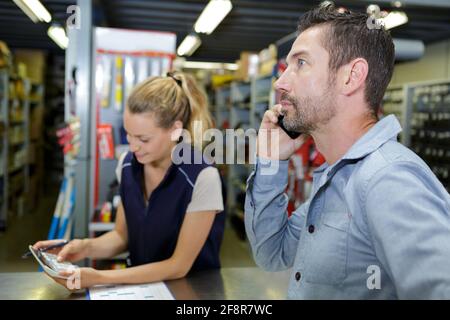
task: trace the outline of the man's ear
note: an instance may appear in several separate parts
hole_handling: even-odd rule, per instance
[[[368,64],[366,60],[362,58],[357,58],[342,67],[340,71],[340,89],[343,95],[349,96],[360,89],[364,88],[366,79],[368,74]]]

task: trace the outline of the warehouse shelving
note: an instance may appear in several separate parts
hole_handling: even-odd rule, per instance
[[[406,87],[406,109],[407,123],[410,124],[406,131],[408,135],[406,140],[408,146],[420,156],[428,165],[445,187],[450,193],[450,80],[444,80],[440,81],[432,81],[408,84]]]
[[[30,134],[30,97],[31,83],[28,79],[11,74],[7,69],[0,70],[1,124],[2,141],[1,158],[0,163],[1,189],[2,197],[0,215],[0,229],[4,230],[7,226],[9,218],[15,215],[23,216],[28,207],[29,183],[29,164]]]
[[[0,68],[0,110],[1,118],[0,122],[1,130],[1,147],[0,170],[0,188],[1,192],[0,217],[0,230],[4,230],[6,228],[8,215],[8,188],[9,190],[8,181],[8,149],[8,130],[7,132],[9,116],[8,115],[8,106],[9,76],[7,70],[3,69],[2,71]]]
[[[235,81],[216,89],[215,110],[216,122],[219,129],[242,129],[241,133],[233,131],[237,138],[232,144],[227,139],[226,154],[231,160],[231,154],[234,155],[233,163],[226,166],[226,177],[227,201],[226,205],[230,220],[241,239],[245,239],[244,216],[244,203],[246,188],[246,180],[254,166],[250,162],[253,156],[249,154],[250,150],[249,139],[250,134],[245,130],[250,129],[256,129],[259,127],[263,114],[273,103],[273,99],[274,93],[272,87],[273,81],[273,77],[269,75],[267,76],[253,77],[250,81]],[[237,150],[245,151],[239,157]]]
[[[409,126],[406,120],[406,86],[401,85],[399,86],[392,86],[388,87],[383,98],[383,114],[386,115],[393,114],[397,117],[403,129]],[[404,132],[399,134],[399,141],[406,145],[406,137]]]
[[[229,122],[228,122],[230,110],[231,109],[230,102],[230,86],[226,85],[228,86],[223,86],[216,89],[215,94],[215,110],[216,126],[220,129],[225,129],[229,127]]]

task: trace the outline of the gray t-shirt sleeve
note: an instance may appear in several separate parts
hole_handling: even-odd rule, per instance
[[[219,171],[214,167],[207,167],[201,171],[196,180],[193,191],[191,201],[188,206],[186,212],[213,211],[217,213],[223,211],[224,207],[222,193],[222,188],[220,176]]]
[[[118,160],[118,162],[117,166],[115,170],[116,177],[120,185],[121,181],[122,168],[124,160],[127,154],[127,152],[125,152],[121,154]]]

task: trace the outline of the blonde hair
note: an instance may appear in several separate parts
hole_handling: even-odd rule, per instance
[[[148,78],[136,86],[131,93],[127,101],[127,108],[132,113],[145,113],[149,112],[154,114],[158,126],[162,128],[169,128],[178,120],[183,123],[183,128],[188,130],[191,136],[192,142],[199,143],[203,147],[202,140],[203,132],[213,126],[212,118],[208,108],[208,101],[206,96],[203,91],[199,88],[194,78],[190,75],[180,72],[168,73],[166,77],[157,76]],[[195,121],[200,121],[202,125],[200,130],[199,126],[194,126]]]

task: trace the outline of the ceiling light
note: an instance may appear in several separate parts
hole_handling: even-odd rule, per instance
[[[391,11],[386,17],[382,18],[381,19],[382,23],[384,26],[386,30],[392,29],[393,28],[404,24],[408,22],[408,18],[406,14],[406,13],[398,11]]]
[[[398,8],[402,7],[402,2],[400,1],[395,1],[391,4],[395,7]]]
[[[20,9],[35,23],[40,22],[44,22],[49,23],[52,19],[51,15],[39,0],[13,0]]]
[[[180,56],[191,56],[195,51],[201,44],[201,39],[195,34],[190,34],[186,36],[186,37],[179,46],[177,50],[177,54]]]
[[[183,68],[190,69],[220,69],[233,70],[233,71],[238,69],[238,68],[237,64],[233,63],[229,63],[211,62],[191,61],[185,61],[182,65]]]
[[[54,26],[50,26],[47,32],[48,36],[60,47],[65,50],[68,46],[69,40],[64,29],[60,26],[52,25]]]
[[[231,10],[232,8],[232,4],[230,0],[211,0],[207,5],[197,20],[194,26],[194,30],[198,33],[202,33],[211,34],[220,23]]]

